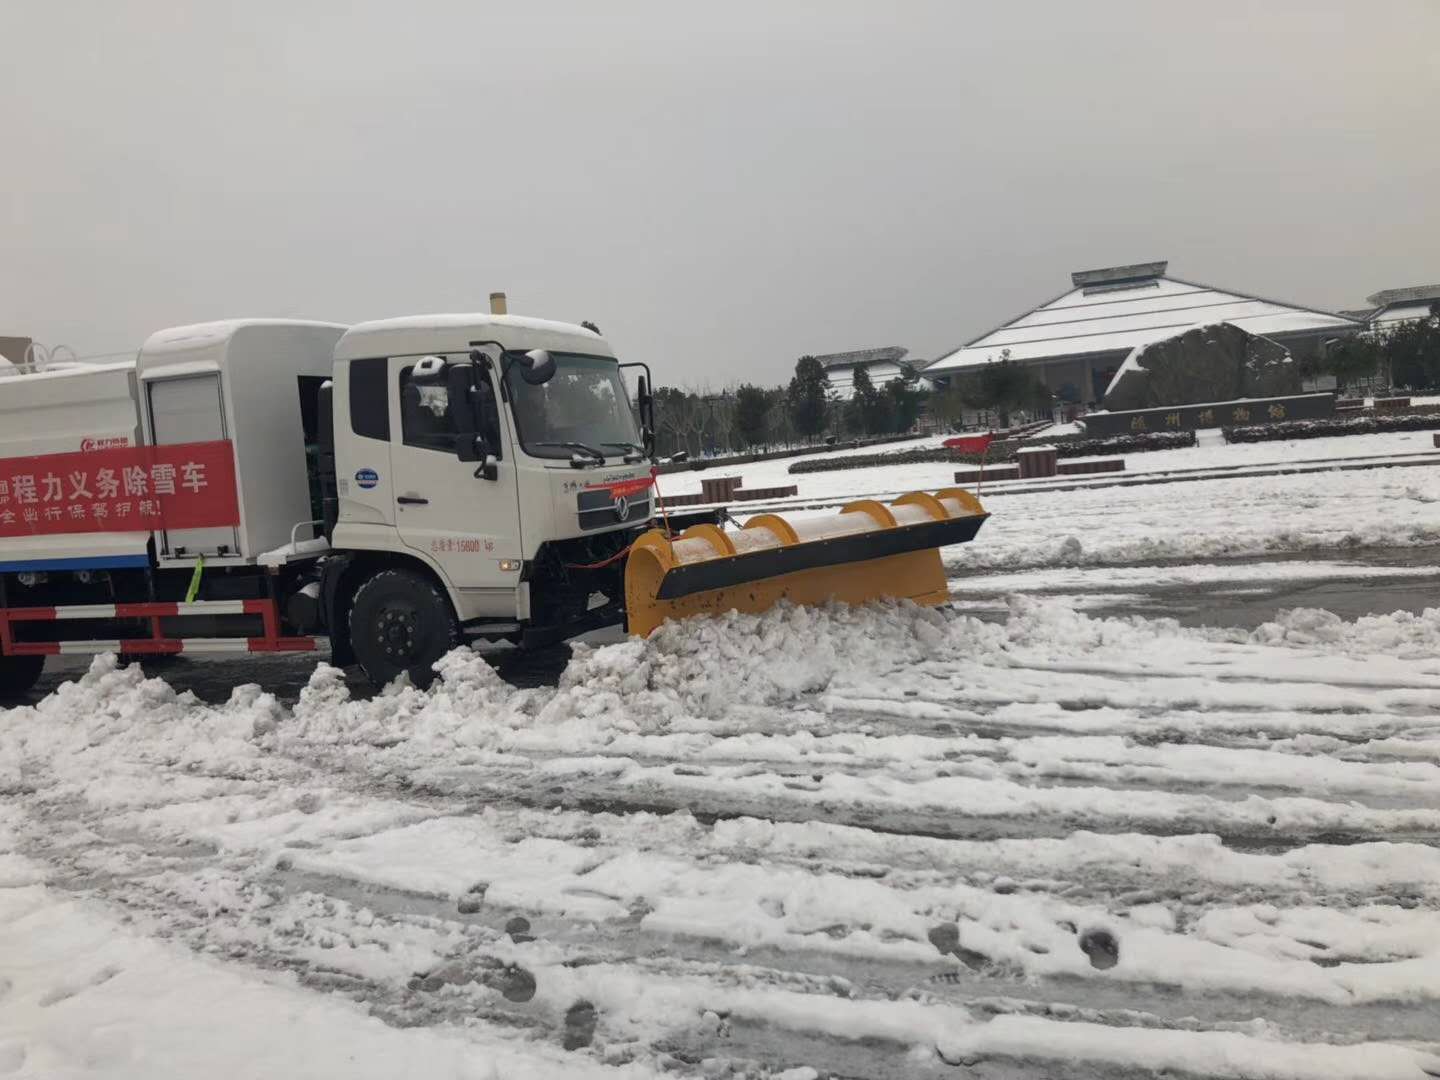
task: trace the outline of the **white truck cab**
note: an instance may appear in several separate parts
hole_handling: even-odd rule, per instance
[[[339,619],[351,595],[351,633],[356,655],[368,670],[386,665],[375,646],[397,658],[411,655],[427,616],[402,595],[420,572],[449,600],[459,637],[509,637],[535,644],[622,619],[621,565],[603,563],[621,553],[653,517],[647,424],[638,423],[620,366],[605,338],[582,326],[508,315],[446,314],[367,322],[349,328],[335,346],[332,400],[335,493],[325,520],[329,544],[361,568],[352,578],[362,578],[373,565],[411,566],[403,586],[390,576],[392,598],[373,616],[358,585],[327,587],[327,607]],[[641,414],[650,409],[647,380],[640,378]]]

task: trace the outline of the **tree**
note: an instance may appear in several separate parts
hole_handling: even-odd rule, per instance
[[[788,447],[794,442],[796,433],[786,405],[786,391],[784,387],[774,387],[763,390],[767,400],[767,437],[770,442],[778,444],[782,443]]]
[[[1440,384],[1440,316],[1436,316],[1440,307],[1438,302],[1427,318],[1402,322],[1377,336],[1376,340],[1383,357],[1383,366],[1388,369],[1391,385],[1411,388],[1433,388]]]
[[[656,417],[656,453],[661,456],[671,456],[678,451],[690,449],[686,437],[689,405],[686,392],[674,387],[663,386],[654,388],[653,394]]]
[[[966,399],[982,409],[993,410],[997,415],[999,428],[1010,427],[1010,412],[1022,410],[1036,411],[1049,407],[1051,395],[1043,380],[1031,371],[1010,360],[1007,349],[998,361],[987,362],[978,372],[967,379],[963,391]]]
[[[741,443],[748,448],[768,442],[768,419],[772,401],[765,390],[748,383],[740,385],[735,394],[734,419],[735,431]]]
[[[857,435],[868,433],[874,412],[873,398],[877,395],[866,369],[862,366],[858,366],[853,370],[851,394],[844,404],[842,418],[847,432]]]
[[[929,414],[935,421],[948,428],[955,428],[962,424],[966,412],[973,409],[975,405],[966,395],[968,381],[956,377],[952,383],[931,393],[929,397]]]
[[[809,440],[825,431],[829,398],[829,383],[822,366],[815,357],[806,354],[796,362],[795,373],[788,386],[786,403],[791,422],[797,433]]]
[[[885,383],[884,391],[890,401],[890,421],[888,430],[897,434],[910,431],[917,421],[927,393],[918,386],[914,370],[909,365],[901,364],[901,374]]]
[[[1341,388],[1372,379],[1382,366],[1385,356],[1381,342],[1372,336],[1363,334],[1341,340],[1330,348],[1324,360],[1324,368],[1336,378],[1338,384]]]

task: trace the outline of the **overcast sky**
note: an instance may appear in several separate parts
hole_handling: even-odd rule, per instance
[[[1175,275],[1321,307],[1356,307],[1375,289],[1440,280],[1440,0],[1206,0],[1200,3],[1114,2],[627,2],[185,3],[6,0],[0,4],[0,162],[0,330],[91,353],[131,350],[158,327],[235,315],[299,316],[345,322],[429,311],[485,310],[491,289],[509,292],[512,312],[600,324],[622,355],[654,364],[660,382],[720,386],[739,380],[782,382],[799,355],[895,343],[928,360],[1064,289],[1070,270],[1168,257]]]

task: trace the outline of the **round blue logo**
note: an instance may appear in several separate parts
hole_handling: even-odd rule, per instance
[[[355,474],[355,478],[359,486],[364,489],[370,489],[376,487],[379,479],[378,474],[375,470],[368,468],[361,468]]]

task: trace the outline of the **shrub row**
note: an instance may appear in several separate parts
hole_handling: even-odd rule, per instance
[[[1226,442],[1247,443],[1277,440],[1290,440],[1337,436],[1440,429],[1440,412],[1391,415],[1383,414],[1343,418],[1287,421],[1270,424],[1222,428]]]
[[[1097,455],[1134,453],[1188,447],[1196,444],[1195,432],[1179,431],[1092,438],[1077,434],[1040,439],[1029,444],[1054,446],[1060,459]],[[941,447],[884,453],[799,461],[788,467],[789,474],[798,474],[870,467],[932,462],[978,463],[983,458],[978,454],[965,454]],[[994,442],[983,460],[988,464],[1013,461],[1015,450],[1028,444],[1020,440]]]

